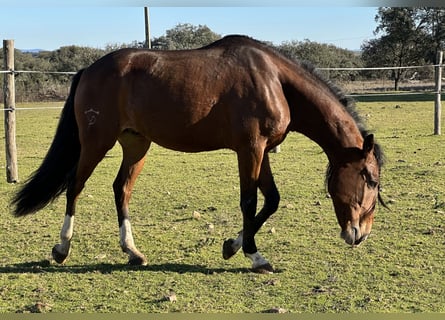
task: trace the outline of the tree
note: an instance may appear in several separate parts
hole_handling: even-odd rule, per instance
[[[135,40],[129,43],[109,43],[105,46],[104,51],[104,53],[108,53],[114,51],[125,48],[145,48],[145,41],[139,41]]]
[[[370,40],[365,42],[362,46],[362,57],[366,67],[372,67],[383,66],[386,67],[401,67],[419,64],[423,64],[430,59],[429,51],[432,38],[429,32],[431,25],[429,19],[431,12],[421,8],[406,8],[380,7],[375,19],[378,24],[375,30],[375,35],[381,34],[380,38]],[[399,91],[399,85],[406,72],[400,68],[392,71],[391,74],[394,81],[394,89]]]
[[[104,54],[104,50],[87,47],[83,47],[73,45],[69,46],[64,46],[56,50],[51,52],[49,59],[53,66],[55,71],[77,71],[88,66],[98,59]]]
[[[159,50],[171,50],[192,49],[204,46],[213,42],[221,38],[221,35],[217,34],[212,31],[205,25],[194,26],[194,25],[188,23],[184,24],[179,24],[175,27],[166,31],[166,35],[152,39],[152,48]]]
[[[426,60],[429,62],[435,63],[436,55],[438,51],[443,51],[445,48],[445,9],[433,8],[418,8],[419,14],[418,12],[419,19],[422,19],[426,25],[426,30],[428,34],[428,49],[426,53]]]
[[[296,41],[284,42],[276,48],[281,52],[281,53],[290,58],[295,60],[306,61],[318,67],[328,68],[339,67],[347,68],[362,67],[362,62],[359,56],[353,52],[348,50],[339,48],[333,45],[323,44],[306,40],[304,41]],[[358,71],[351,71],[347,72],[341,71],[329,71],[329,78],[339,80],[354,80],[358,75]]]
[[[67,75],[44,73],[39,72],[51,72],[56,71],[60,72],[73,71],[77,71],[82,68],[86,67],[102,56],[105,52],[104,50],[86,47],[72,46],[66,46],[54,51],[40,51],[35,53],[27,52],[23,52],[17,49],[15,51],[15,70],[40,71],[36,73],[18,73],[15,80],[16,90],[16,101],[64,100],[68,92],[67,91],[71,82],[71,77]],[[0,87],[0,99],[2,95],[2,90]],[[2,54],[0,51],[0,59],[2,59]]]

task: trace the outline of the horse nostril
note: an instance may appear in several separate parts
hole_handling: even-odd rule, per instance
[[[355,239],[356,241],[359,236],[359,229],[357,227],[353,227],[352,229],[354,241]]]
[[[359,244],[361,241],[361,233],[359,228],[357,227],[353,227],[352,230],[353,236],[353,240],[354,244]]]

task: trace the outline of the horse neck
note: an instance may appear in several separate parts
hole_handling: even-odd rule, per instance
[[[350,149],[362,148],[363,138],[357,124],[353,118],[338,99],[332,92],[326,84],[317,79],[308,79],[296,77],[290,85],[284,86],[286,96],[291,112],[291,130],[299,132],[316,142],[324,151],[332,164],[343,162]]]

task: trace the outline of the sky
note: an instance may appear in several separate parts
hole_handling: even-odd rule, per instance
[[[224,36],[230,34],[243,34],[261,40],[279,44],[285,41],[310,39],[317,42],[333,44],[342,48],[357,50],[365,40],[374,38],[376,7],[333,6],[222,7],[149,7],[151,38],[164,35],[166,30],[174,28],[178,23],[189,23],[195,25],[206,25],[213,31]],[[0,39],[14,39],[16,49],[37,49],[54,50],[67,45],[75,45],[102,48],[108,44],[130,43],[135,40],[145,41],[145,24],[143,7],[135,6],[128,7],[112,6],[62,6],[24,7],[4,6],[0,5]]]
[[[322,43],[327,43],[351,50],[359,50],[364,41],[377,37],[373,33],[376,27],[375,17],[378,7],[387,6],[445,6],[444,0],[37,0],[0,0],[0,39],[15,39],[15,48],[55,50],[62,46],[75,45],[102,48],[109,44],[119,44],[145,40],[143,7],[147,5],[150,9],[151,38],[165,35],[166,30],[174,28],[178,23],[189,23],[193,25],[206,25],[213,31],[224,36],[230,34],[243,34],[261,40],[280,44],[284,41],[298,40],[302,41],[306,39]]]

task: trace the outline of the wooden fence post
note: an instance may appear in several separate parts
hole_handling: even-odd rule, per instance
[[[145,25],[145,47],[149,49],[151,49],[151,39],[150,22],[149,7],[144,7]]]
[[[12,71],[4,74],[4,108],[5,142],[6,164],[7,183],[14,183],[18,182],[18,171],[17,158],[16,137],[15,100],[15,88],[14,65],[14,40],[3,40],[4,66],[6,71]]]
[[[436,93],[435,103],[434,122],[434,134],[437,135],[441,135],[441,98],[442,76],[442,69],[443,51],[439,51],[437,54],[436,61],[435,73]]]

